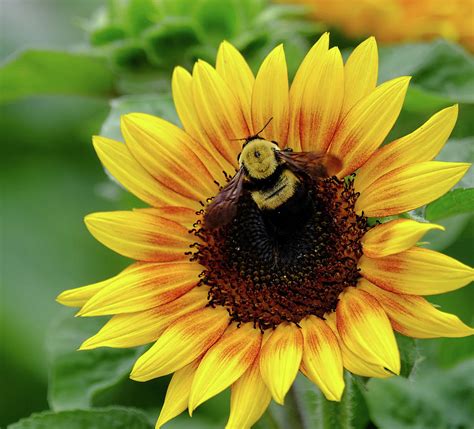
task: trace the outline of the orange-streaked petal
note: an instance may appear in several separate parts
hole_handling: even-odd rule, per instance
[[[175,192],[156,181],[133,156],[125,144],[104,137],[96,136],[93,139],[94,147],[99,158],[102,163],[115,179],[129,191],[145,202],[153,206],[168,205],[182,205],[187,206],[196,204],[187,198],[184,198]]]
[[[397,168],[417,162],[430,161],[436,156],[444,145],[450,134],[456,122],[458,114],[458,106],[456,105],[444,109],[434,115],[417,130],[378,149],[364,165],[358,170],[355,182],[355,187],[358,192],[362,192],[380,177]]]
[[[225,429],[250,429],[261,417],[269,405],[271,398],[271,394],[261,376],[258,356],[254,362],[240,378],[232,385],[231,392],[231,399],[229,419]]]
[[[377,225],[368,231],[362,238],[363,251],[366,256],[373,258],[384,257],[393,254],[399,253],[413,247],[423,236],[427,232],[434,229],[442,230],[446,229],[443,226],[429,223],[423,223],[408,219],[398,219]]]
[[[227,84],[239,101],[251,134],[253,134],[251,111],[251,104],[252,92],[255,79],[251,70],[241,53],[231,44],[224,40],[219,47],[216,60],[216,69],[218,73]]]
[[[355,210],[371,217],[382,217],[397,214],[415,209],[435,200],[444,194],[456,184],[464,175],[471,165],[467,163],[458,163],[429,161],[413,164],[396,169],[379,178],[366,190],[362,192],[356,203]]]
[[[103,244],[121,255],[141,261],[160,262],[166,262],[190,259],[184,252],[189,251],[189,246],[194,240],[185,227],[170,220],[144,212],[132,211],[117,211],[113,212],[101,212],[92,214],[85,217],[85,223],[92,235]]]
[[[292,384],[297,374],[301,362],[303,351],[303,337],[300,329],[295,325],[284,322],[280,324],[270,335],[268,339],[262,347],[260,358],[260,369],[262,377],[270,391],[275,401],[280,404],[284,404],[284,398]]]
[[[186,207],[170,206],[163,206],[161,207],[147,208],[135,209],[132,210],[139,213],[143,213],[168,219],[168,220],[176,222],[182,225],[188,229],[192,228],[194,223],[198,220],[198,216],[195,209],[190,208]]]
[[[258,72],[256,77],[252,95],[252,104],[251,106],[253,129],[255,133],[259,132],[267,123],[272,118],[271,122],[267,125],[260,135],[268,140],[273,140],[283,145],[286,141],[288,133],[289,109],[289,93],[288,74],[286,60],[283,45],[279,45],[270,52],[263,62]]]
[[[302,101],[307,80],[310,79],[315,69],[321,65],[324,57],[328,50],[329,42],[329,33],[324,33],[306,55],[298,69],[292,82],[289,94],[290,111],[289,116],[289,123],[288,146],[292,148],[296,151],[301,151],[300,136],[300,118]]]
[[[122,116],[121,121],[122,133],[131,152],[156,180],[177,193],[194,201],[203,201],[219,192],[213,179],[223,179],[220,166],[204,147],[195,141],[186,133],[171,123],[151,115],[136,113],[132,113]]]
[[[416,338],[459,337],[469,336],[474,334],[474,329],[464,324],[457,316],[440,311],[422,297],[414,295],[408,295],[398,294],[386,291],[374,285],[365,279],[361,279],[357,287],[367,292],[376,298],[378,302],[382,305],[390,320],[393,328],[404,335]]]
[[[349,371],[354,374],[366,377],[386,378],[394,375],[381,366],[372,364],[352,352],[344,343],[341,339],[336,324],[336,313],[325,314],[326,321],[333,331],[338,340],[341,351],[343,363],[344,367]]]
[[[376,41],[374,37],[370,37],[356,47],[349,57],[344,68],[344,100],[341,115],[342,119],[355,104],[374,90],[376,86],[378,75],[378,53]]]
[[[383,367],[396,374],[400,374],[400,358],[398,348],[390,322],[384,310],[375,298],[366,292],[352,287],[347,289],[341,294],[336,311],[336,318],[337,328],[341,338],[348,349],[371,364]]]
[[[163,333],[154,345],[137,360],[130,376],[135,381],[145,381],[171,373],[183,367],[204,354],[221,336],[229,323],[229,317],[226,309],[222,307],[208,308],[194,312],[182,317],[169,326]]]
[[[123,313],[132,313],[145,310],[165,304],[183,295],[197,285],[199,281],[199,276],[203,269],[197,262],[183,261],[185,262],[153,263],[136,263],[135,267],[115,277],[113,281],[87,301],[78,314],[80,316],[94,316],[111,315]]]
[[[430,295],[448,292],[462,287],[474,280],[474,270],[453,258],[432,250],[414,247],[403,252],[381,258],[370,258],[364,255],[359,260],[359,266],[363,277],[380,287],[392,292],[413,295]]]
[[[330,147],[329,152],[343,160],[343,167],[338,176],[343,177],[354,172],[358,168],[366,162],[383,141],[393,126],[401,110],[409,82],[409,77],[400,77],[384,83],[357,103],[353,107],[342,120],[339,125]]]
[[[304,348],[302,362],[305,371],[305,375],[319,387],[327,399],[333,401],[340,401],[345,385],[343,375],[343,365],[341,353],[337,338],[330,327],[321,319],[315,316],[309,316],[300,322],[304,339]]]
[[[200,309],[204,308],[208,302],[207,298],[208,288],[202,287],[196,287],[189,292],[173,301],[142,312],[115,315],[102,327],[98,333],[88,339],[81,345],[80,350],[94,349],[98,347],[110,347],[119,348],[134,347],[150,343],[157,340],[164,331],[172,323],[181,317]]]
[[[199,358],[186,366],[178,370],[174,373],[168,386],[165,398],[155,429],[160,429],[162,425],[163,425],[184,411],[187,407],[191,387],[195,374],[199,364]]]
[[[250,135],[240,104],[240,103],[223,79],[213,67],[203,61],[199,61],[194,67],[192,85],[192,93],[197,114],[202,128],[208,139],[214,147],[226,160],[231,165],[237,168],[237,157],[241,149],[241,142],[234,140],[244,138]],[[226,173],[232,174],[233,170]]]
[[[261,332],[254,328],[252,324],[245,323],[238,327],[235,323],[228,327],[222,336],[204,355],[194,378],[189,399],[189,410],[190,414],[201,404],[222,391],[241,377],[254,361],[259,351],[262,338]]]
[[[356,211],[363,212],[366,216],[377,217],[383,217],[405,212],[415,209],[436,200],[450,190],[465,175],[471,164],[461,162],[447,162],[429,161],[408,165],[392,171],[379,178],[365,191],[361,194],[356,203]]]
[[[324,56],[307,80],[303,91],[299,126],[300,130],[301,146],[303,151],[307,151],[326,152],[336,131],[339,120],[342,105],[344,97],[344,69],[342,57],[338,48],[331,48]]]

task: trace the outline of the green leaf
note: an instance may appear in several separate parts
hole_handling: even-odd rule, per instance
[[[35,95],[77,95],[97,97],[110,97],[114,91],[114,77],[104,58],[81,53],[63,52],[47,50],[25,50],[8,60],[0,69],[0,102],[11,101],[23,97]]]
[[[368,384],[368,389],[365,393],[371,419],[377,427],[388,429],[418,429],[427,428],[434,429],[457,428],[466,428],[471,427],[474,420],[474,379],[472,375],[474,371],[474,358],[462,363],[451,369],[443,371],[439,368],[427,368],[422,373],[421,369],[410,381],[400,377],[394,377],[390,379],[371,379]]]
[[[83,319],[74,318],[69,310],[63,319],[58,319],[56,324],[51,331],[48,343],[51,359],[50,375],[48,390],[48,398],[51,408],[56,411],[60,410],[91,407],[94,403],[94,399],[101,393],[117,385],[127,378],[136,359],[142,353],[143,349],[117,349],[101,348],[89,351],[77,351],[77,349],[84,340],[97,332],[104,323],[103,318]]]
[[[430,221],[435,221],[457,215],[461,214],[474,212],[474,188],[470,188],[466,189],[462,188],[457,188],[450,192],[449,192],[437,200],[427,205],[425,212],[425,217]]]
[[[474,61],[473,56],[455,44],[444,40],[437,40],[433,42],[404,44],[380,48],[379,53],[380,58],[379,79],[383,81],[402,75],[413,75],[412,83],[438,96],[443,96],[452,101],[470,103],[474,103]]]
[[[153,427],[143,412],[131,408],[113,407],[100,409],[84,410],[64,411],[56,413],[47,411],[42,413],[35,414],[14,424],[9,425],[7,429],[110,429],[150,429]]]

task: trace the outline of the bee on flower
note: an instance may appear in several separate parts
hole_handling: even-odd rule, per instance
[[[83,350],[101,347],[132,347],[153,343],[132,368],[131,378],[142,382],[173,373],[157,424],[158,428],[188,408],[190,413],[208,399],[230,387],[231,401],[228,429],[249,429],[263,414],[272,398],[281,405],[299,371],[317,385],[328,400],[339,401],[344,390],[343,369],[367,377],[389,377],[400,372],[400,357],[393,330],[414,338],[463,337],[474,332],[457,317],[438,310],[423,297],[459,289],[474,279],[474,269],[442,254],[416,245],[428,230],[443,230],[439,225],[399,218],[371,227],[367,219],[394,216],[418,208],[440,197],[462,178],[470,164],[433,161],[455,126],[458,110],[456,105],[441,110],[414,132],[381,146],[400,113],[410,77],[400,77],[377,85],[378,55],[374,37],[359,45],[344,64],[339,48],[329,48],[329,36],[325,33],[306,55],[290,87],[283,46],[276,47],[263,62],[255,77],[240,53],[226,41],[220,45],[215,67],[199,60],[191,73],[176,67],[172,83],[174,101],[183,129],[157,117],[138,113],[123,115],[121,126],[126,145],[101,136],[93,139],[98,156],[111,174],[150,208],[87,215],[86,226],[101,243],[136,262],[111,279],[62,293],[57,300],[64,305],[80,307],[79,317],[112,316],[100,331],[82,344]]]

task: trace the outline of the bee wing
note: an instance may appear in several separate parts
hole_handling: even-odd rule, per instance
[[[244,175],[242,167],[206,208],[206,212],[204,217],[205,227],[212,229],[222,226],[230,222],[236,214],[238,201],[242,192]]]
[[[313,152],[298,152],[278,151],[277,153],[279,158],[283,159],[294,171],[303,173],[314,179],[331,176],[338,172],[342,167],[342,163],[340,159],[332,155],[323,153]]]

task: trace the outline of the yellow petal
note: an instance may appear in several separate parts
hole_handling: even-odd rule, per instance
[[[93,139],[94,147],[99,158],[104,166],[111,174],[121,184],[128,190],[142,200],[147,203],[154,206],[167,205],[177,205],[192,206],[196,203],[180,195],[156,181],[139,163],[132,155],[125,144],[104,137],[96,136]]]
[[[172,91],[175,107],[181,122],[186,132],[197,142],[202,145],[212,154],[216,153],[215,147],[206,134],[200,123],[192,93],[193,79],[190,73],[182,67],[175,67],[172,77]],[[227,171],[232,171],[232,163],[230,163],[220,156],[216,156],[216,160],[220,165],[221,169]]]
[[[300,136],[300,123],[301,105],[307,80],[310,79],[315,69],[322,64],[323,58],[328,50],[329,42],[329,33],[324,33],[306,55],[298,69],[292,82],[289,94],[289,104],[290,102],[288,145],[296,151],[301,151]]]
[[[103,281],[89,285],[67,290],[64,291],[57,296],[56,301],[61,304],[66,306],[73,307],[81,307],[90,299],[96,294],[113,281],[116,277],[112,277]]]
[[[313,316],[309,316],[300,322],[304,339],[304,348],[302,362],[305,369],[305,375],[319,387],[328,400],[336,401],[340,400],[344,389],[343,368],[342,357],[338,341],[332,330],[323,320]]]
[[[282,323],[272,332],[262,348],[260,356],[260,369],[262,377],[270,391],[275,401],[280,404],[283,404],[285,396],[292,384],[297,374],[301,362],[303,350],[303,337],[300,328],[293,324],[286,323]]]
[[[435,114],[431,118],[415,131],[378,149],[364,165],[358,170],[355,182],[355,187],[358,192],[362,192],[369,187],[375,181],[382,176],[397,168],[417,162],[430,161],[436,156],[444,145],[450,134],[456,122],[458,114],[458,106],[454,105]]]
[[[182,130],[170,123],[154,116],[138,113],[132,113],[121,117],[121,128],[127,144],[131,152],[155,179],[168,188],[183,196],[195,201],[204,201],[218,192],[218,187],[213,181],[219,178],[224,179],[219,165],[206,149],[194,140]]]
[[[238,379],[253,363],[260,349],[262,335],[260,331],[254,328],[252,324],[245,323],[238,327],[235,323],[228,327],[222,336],[204,355],[194,378],[189,399],[189,408],[190,414],[201,404],[222,391]]]
[[[229,419],[225,429],[250,429],[261,417],[269,405],[271,398],[271,394],[263,380],[260,373],[259,358],[257,357],[254,362],[240,378],[232,385],[231,392],[231,399]]]
[[[383,367],[398,375],[400,371],[400,358],[397,345],[389,319],[378,301],[369,294],[359,289],[350,287],[341,294],[336,311],[336,321],[338,331],[343,342],[351,351],[371,364]]]
[[[214,147],[216,151],[222,155],[230,165],[237,167],[237,157],[241,149],[241,142],[234,140],[244,138],[250,135],[239,101],[219,74],[208,64],[200,60],[194,67],[192,86],[192,94],[201,126],[207,138]],[[234,172],[229,170],[229,174]]]
[[[110,315],[124,313],[131,313],[150,309],[174,300],[196,286],[199,281],[199,276],[203,269],[198,263],[188,261],[184,262],[156,263],[137,263],[134,268],[120,274],[113,279],[111,283],[94,295],[82,308],[78,316],[93,316]]]
[[[428,223],[422,223],[407,219],[398,219],[377,225],[367,232],[362,239],[363,251],[366,256],[374,258],[382,257],[402,252],[416,245],[426,232],[433,229],[444,230],[445,228],[439,225]]]
[[[402,213],[422,206],[442,196],[460,180],[470,167],[469,163],[458,163],[429,161],[413,164],[399,168],[388,173],[376,180],[366,191],[362,192],[356,203],[356,210],[370,217],[382,217]]]
[[[185,253],[189,250],[189,245],[193,242],[195,237],[190,235],[185,227],[175,222],[158,216],[154,216],[148,213],[135,211],[116,211],[114,212],[104,212],[96,213],[86,216],[85,223],[92,235],[103,244],[121,255],[142,261],[165,262],[190,259]]]
[[[253,134],[251,114],[251,100],[253,87],[255,79],[253,74],[245,59],[235,47],[226,41],[221,43],[217,54],[216,65],[217,73],[221,76],[239,101],[251,134]]]
[[[474,269],[473,269],[450,257],[429,249],[414,247],[403,252],[381,258],[370,258],[364,255],[359,259],[359,266],[363,277],[380,287],[392,292],[413,295],[430,295],[448,292],[459,288],[474,280]]]
[[[221,307],[212,308],[208,307],[183,316],[168,327],[154,345],[137,360],[130,376],[135,381],[145,381],[171,373],[185,366],[202,355],[219,339],[229,323],[228,311]]]
[[[286,142],[288,132],[289,96],[288,92],[289,88],[287,67],[283,45],[280,45],[273,49],[263,62],[257,74],[252,95],[252,104],[251,109],[252,113],[253,129],[255,133],[259,132],[267,123],[273,117],[272,121],[265,128],[260,135],[268,140],[272,140],[282,144]]]
[[[372,154],[383,141],[393,126],[400,112],[405,96],[409,81],[409,77],[400,77],[384,83],[358,102],[354,106],[342,120],[339,125],[330,147],[329,152],[343,160],[343,167],[338,176],[343,177],[353,172],[367,161]]]
[[[169,326],[181,317],[206,306],[208,302],[207,298],[208,288],[202,287],[196,287],[189,292],[171,302],[143,311],[132,313],[115,315],[102,327],[98,333],[88,339],[81,345],[80,350],[93,349],[100,347],[112,347],[117,348],[134,347],[150,343],[157,340],[164,331]]]
[[[469,336],[474,334],[474,329],[464,324],[457,316],[440,311],[422,297],[414,295],[408,295],[398,294],[386,291],[374,285],[365,279],[361,279],[357,287],[367,292],[376,298],[382,306],[390,319],[393,328],[404,335],[416,338],[459,337]]]
[[[341,115],[342,119],[355,104],[374,90],[376,86],[378,74],[378,54],[376,41],[374,37],[370,37],[356,47],[349,57],[344,68],[344,100]]]
[[[332,48],[325,55],[313,72],[307,79],[302,96],[301,110],[299,127],[300,127],[301,146],[303,151],[307,151],[326,152],[333,137],[336,131],[344,97],[344,68],[341,53],[337,48]]]
[[[175,372],[172,377],[167,390],[164,403],[161,410],[155,429],[160,429],[164,424],[183,412],[186,409],[193,379],[199,364],[199,358],[191,363]]]
[[[393,376],[393,374],[381,366],[372,364],[352,352],[344,343],[341,339],[337,330],[336,321],[336,312],[325,315],[327,323],[333,331],[338,340],[342,356],[343,364],[346,369],[352,373],[355,374],[366,377],[370,377],[385,378]]]

